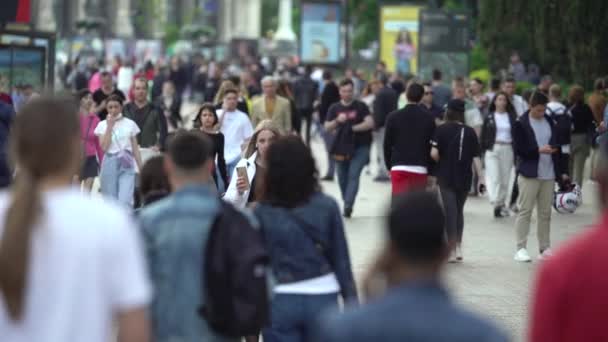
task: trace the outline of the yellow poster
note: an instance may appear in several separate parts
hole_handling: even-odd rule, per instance
[[[403,5],[387,5],[380,8],[380,60],[385,62],[389,71],[398,72],[403,75],[416,74],[418,67],[418,52],[419,12],[421,7],[417,6]]]

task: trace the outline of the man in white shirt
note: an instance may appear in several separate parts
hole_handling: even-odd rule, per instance
[[[528,105],[521,96],[515,94],[516,87],[516,83],[513,78],[509,78],[504,81],[502,88],[504,92],[508,94],[513,105],[517,113],[518,117],[524,114],[528,109]]]
[[[231,177],[235,167],[241,158],[242,148],[253,134],[253,128],[248,116],[244,113],[236,109],[238,98],[238,92],[234,89],[229,89],[225,91],[223,102],[223,109],[217,111],[220,122],[220,131],[223,133],[225,141],[224,152],[228,177]]]

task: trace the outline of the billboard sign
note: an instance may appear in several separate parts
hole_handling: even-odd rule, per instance
[[[341,47],[341,30],[342,8],[340,3],[332,2],[324,2],[302,1],[301,8],[301,18],[300,55],[302,63],[333,64],[339,64],[341,61],[340,53]]]
[[[382,5],[380,9],[380,59],[385,62],[389,71],[407,75],[416,74],[418,69],[418,48],[419,18],[420,6],[406,5]]]
[[[470,48],[469,37],[469,18],[468,14],[460,12],[448,12],[437,10],[423,10],[420,16],[420,50],[419,54],[420,60],[420,76],[425,79],[430,79],[433,69],[437,69],[441,70],[446,80],[450,80],[458,76],[466,76],[469,72],[469,52]]]

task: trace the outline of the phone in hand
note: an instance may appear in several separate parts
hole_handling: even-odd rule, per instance
[[[247,187],[250,187],[247,171],[246,167],[238,167],[236,168],[237,174],[237,176],[244,179],[247,183]]]

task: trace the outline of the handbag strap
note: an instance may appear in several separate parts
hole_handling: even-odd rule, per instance
[[[298,227],[310,238],[320,253],[326,260],[331,266],[333,264],[330,262],[331,258],[329,256],[328,248],[322,240],[320,239],[311,231],[316,229],[309,223],[304,220],[294,213],[290,211],[288,211],[290,217],[296,222]]]

